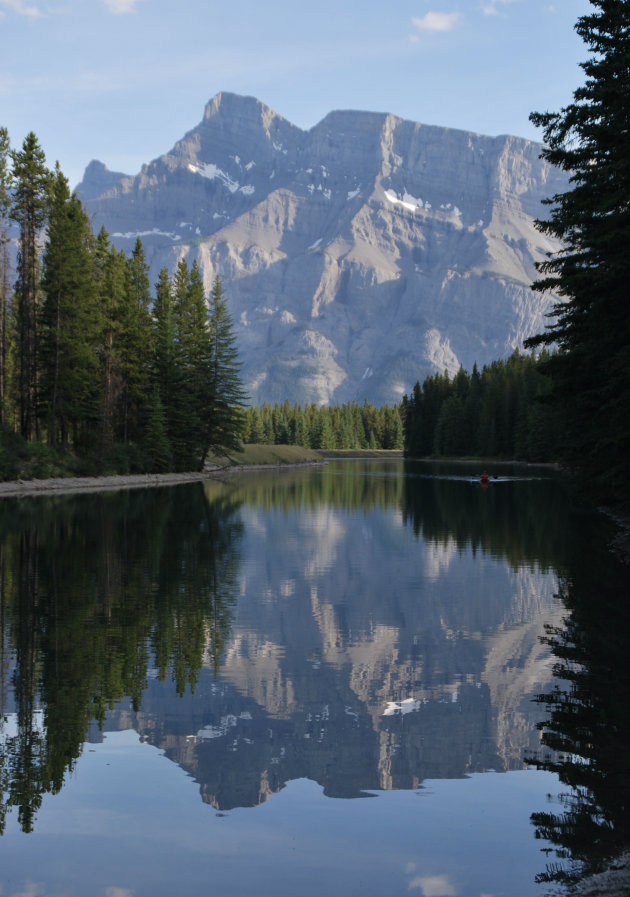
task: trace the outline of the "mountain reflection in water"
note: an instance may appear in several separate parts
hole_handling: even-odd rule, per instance
[[[323,468],[270,471],[166,489],[0,502],[0,551],[2,651],[0,747],[1,831],[13,809],[24,832],[35,830],[43,794],[60,792],[88,742],[99,742],[107,732],[132,728],[196,780],[203,800],[220,811],[259,805],[290,781],[312,779],[332,798],[362,797],[377,790],[416,789],[425,779],[458,779],[476,772],[524,769],[524,755],[538,752],[541,709],[530,698],[551,689],[551,661],[544,626],[561,627],[565,609],[557,599],[558,577],[566,574],[583,520],[574,517],[553,474],[510,471],[511,479],[482,490],[474,476],[440,465],[438,478],[425,463],[335,462]]]

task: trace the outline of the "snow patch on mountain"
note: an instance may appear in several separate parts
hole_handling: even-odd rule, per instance
[[[255,189],[252,185],[247,185],[241,186],[239,182],[233,178],[213,163],[206,163],[202,165],[193,163],[188,163],[188,169],[191,173],[199,175],[210,180],[217,179],[232,193],[240,192],[246,195],[250,195],[254,193]]]

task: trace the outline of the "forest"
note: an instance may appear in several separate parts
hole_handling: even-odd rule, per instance
[[[548,352],[526,355],[516,351],[506,360],[496,360],[479,371],[475,365],[471,374],[462,369],[451,379],[447,372],[426,377],[422,385],[417,382],[410,396],[403,397],[402,410],[405,454],[411,457],[456,457],[465,456],[510,459],[532,462],[548,462],[556,460],[559,447],[559,434],[557,420],[548,403],[551,386],[550,378],[543,372],[548,361]]]
[[[555,461],[559,438],[556,418],[546,403],[551,387],[549,377],[541,372],[549,357],[545,350],[538,355],[516,352],[507,360],[497,360],[479,370],[475,365],[471,374],[462,369],[452,378],[447,372],[427,376],[422,384],[416,383],[410,395],[404,395],[400,405],[376,407],[365,401],[362,405],[355,402],[329,407],[265,404],[259,408],[246,408],[243,441],[247,443],[292,444],[323,450],[353,450],[370,449],[403,450],[407,457],[453,458],[465,456],[543,462]]]
[[[337,449],[404,449],[403,423],[400,406],[383,406],[378,408],[366,401],[361,405],[355,402],[334,406],[319,406],[312,404],[302,408],[287,401],[280,405],[263,404],[260,408],[251,407],[246,409],[243,439],[244,443],[286,444],[326,450]]]
[[[216,278],[207,300],[199,266],[181,260],[172,276],[163,268],[152,293],[143,246],[139,238],[130,256],[114,248],[104,228],[95,237],[80,200],[72,192],[59,166],[50,171],[36,137],[31,131],[19,151],[11,149],[6,128],[0,129],[0,478],[43,477],[63,473],[86,474],[201,470],[208,451],[223,452],[240,445],[245,397],[241,387],[232,323],[220,278]],[[10,286],[12,227],[18,244],[15,287]]]

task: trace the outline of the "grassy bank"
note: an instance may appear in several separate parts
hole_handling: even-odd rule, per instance
[[[394,449],[327,449],[325,450],[318,450],[321,457],[328,459],[358,458],[363,459],[375,458],[392,459],[403,458],[403,451]]]
[[[294,445],[279,445],[245,444],[241,452],[231,452],[229,457],[222,457],[209,455],[207,461],[212,464],[216,464],[221,467],[230,466],[253,466],[298,464],[320,462],[325,457],[323,452]]]
[[[242,452],[231,453],[230,458],[223,458],[215,456],[209,456],[207,461],[223,466],[250,466],[307,463],[339,458],[403,458],[403,453],[399,450],[371,449],[310,449],[295,445],[244,444]]]

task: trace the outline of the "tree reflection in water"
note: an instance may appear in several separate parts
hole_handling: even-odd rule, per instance
[[[4,831],[7,809],[17,807],[20,827],[30,833],[44,793],[58,793],[81,753],[92,719],[102,724],[108,711],[123,695],[131,696],[133,708],[138,710],[149,674],[173,680],[180,695],[194,687],[204,660],[217,670],[229,632],[235,586],[241,525],[236,515],[240,503],[224,491],[210,501],[201,483],[177,488],[5,503],[0,504],[0,711],[0,834]],[[13,685],[14,702],[12,727],[8,729],[8,677]]]
[[[630,666],[628,662],[630,625],[630,568],[620,563],[615,566],[605,545],[592,538],[576,547],[573,563],[563,579],[560,594],[568,612],[562,628],[549,628],[545,640],[551,647],[556,659],[554,674],[561,681],[550,693],[540,695],[536,700],[547,707],[548,717],[538,726],[542,731],[541,743],[548,752],[531,760],[539,768],[555,772],[571,790],[560,795],[561,812],[537,812],[531,816],[537,838],[543,838],[555,845],[556,862],[548,864],[545,872],[537,875],[537,881],[545,883],[558,882],[568,885],[607,867],[613,859],[630,846],[630,776],[627,757],[630,740]],[[597,575],[603,568],[608,572],[604,581]]]

